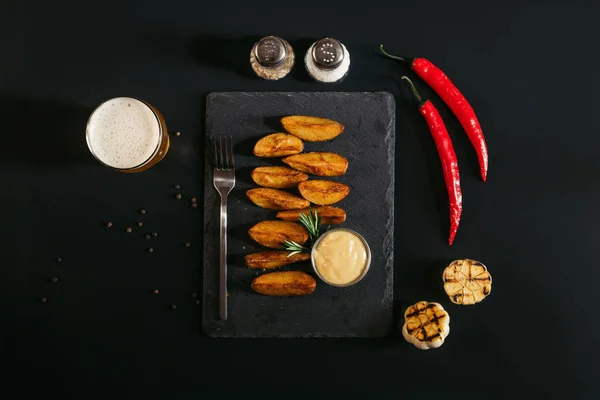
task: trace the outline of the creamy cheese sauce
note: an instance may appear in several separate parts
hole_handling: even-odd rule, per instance
[[[361,238],[351,232],[345,231],[333,231],[323,236],[314,251],[314,260],[315,266],[322,278],[329,283],[342,285],[350,283],[359,278],[366,268],[367,260],[367,249]]]

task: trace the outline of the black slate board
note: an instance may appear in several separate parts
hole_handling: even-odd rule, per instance
[[[207,98],[206,123],[206,146],[210,146],[209,141],[214,135],[233,135],[236,169],[236,186],[229,196],[228,207],[229,228],[228,261],[228,320],[222,322],[218,316],[218,194],[212,184],[212,161],[207,157],[205,179],[203,305],[203,331],[212,337],[383,337],[389,333],[392,322],[393,278],[395,102],[392,94],[383,92],[307,92],[303,93],[267,92],[247,93],[210,93]],[[345,175],[333,179],[349,185],[351,189],[349,196],[337,205],[347,210],[347,221],[341,226],[356,230],[364,236],[372,249],[372,263],[368,274],[361,282],[349,288],[335,288],[317,280],[317,289],[310,296],[291,298],[268,297],[253,292],[250,287],[252,279],[261,273],[245,267],[243,257],[248,253],[263,250],[248,237],[247,230],[260,220],[275,219],[275,212],[257,207],[245,197],[246,190],[256,186],[249,176],[253,168],[263,165],[284,165],[277,159],[260,159],[252,155],[252,147],[261,136],[283,130],[279,122],[280,117],[291,114],[320,116],[337,120],[345,126],[345,131],[333,141],[318,143],[305,143],[305,151],[336,151],[349,159],[349,168]],[[283,267],[287,270],[299,269],[312,274],[310,262]]]

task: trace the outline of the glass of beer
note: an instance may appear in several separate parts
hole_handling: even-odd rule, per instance
[[[104,165],[110,168],[121,172],[130,173],[142,172],[157,164],[167,153],[169,146],[169,137],[165,120],[158,110],[149,103],[132,97],[119,97],[108,100],[97,107],[92,113],[88,121],[86,129],[86,141],[93,156]]]

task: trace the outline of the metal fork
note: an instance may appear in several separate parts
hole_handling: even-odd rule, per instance
[[[222,320],[227,320],[227,197],[235,185],[235,167],[232,137],[226,138],[220,136],[217,138],[213,138],[214,148],[214,166],[213,183],[221,198],[220,207],[220,271],[219,294],[219,313]]]

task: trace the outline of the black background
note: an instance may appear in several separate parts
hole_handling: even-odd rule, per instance
[[[3,1],[0,14],[0,174],[2,206],[2,275],[0,291],[2,398],[14,387],[21,397],[37,394],[65,398],[104,398],[108,395],[132,398],[198,398],[215,391],[264,394],[367,392],[374,398],[426,398],[436,395],[467,398],[534,396],[581,398],[597,398],[593,380],[598,377],[597,263],[600,190],[597,28],[600,12],[598,2],[545,2],[545,6],[462,6],[445,1],[397,2],[383,8],[370,1],[355,7],[346,3],[284,4],[147,0],[143,2]],[[443,348],[422,353],[396,334],[383,340],[213,340],[201,334],[201,314],[191,294],[201,289],[201,207],[192,210],[187,199],[202,194],[202,147],[204,98],[211,91],[254,91],[387,90],[397,95],[395,308],[398,321],[403,307],[418,300],[441,301],[450,313],[452,330]],[[439,99],[433,98],[449,128],[460,163],[464,197],[464,213],[454,246],[447,247],[447,201],[435,147],[400,78],[405,68],[377,54],[379,42],[395,53],[428,57],[446,72],[474,105],[491,151],[488,183],[480,182],[475,154],[459,125]],[[163,113],[171,130],[181,130],[165,160],[148,172],[135,175],[120,174],[99,166],[86,149],[83,130],[90,110],[104,100],[121,95],[137,96],[152,103]],[[331,35],[345,42],[352,56],[351,72],[344,84],[328,86],[310,81],[300,63],[286,81],[266,82],[253,78],[247,57],[254,39],[270,33],[290,40],[300,58],[316,38]],[[438,282],[445,263],[465,256],[485,262],[495,278],[492,294],[481,304],[463,309],[449,304]],[[143,233],[154,230],[161,235],[151,242],[155,252],[149,255]],[[174,183],[183,185],[184,200],[174,200]],[[123,230],[141,219],[145,226],[128,235]],[[149,212],[143,217],[136,213],[142,206]]]

